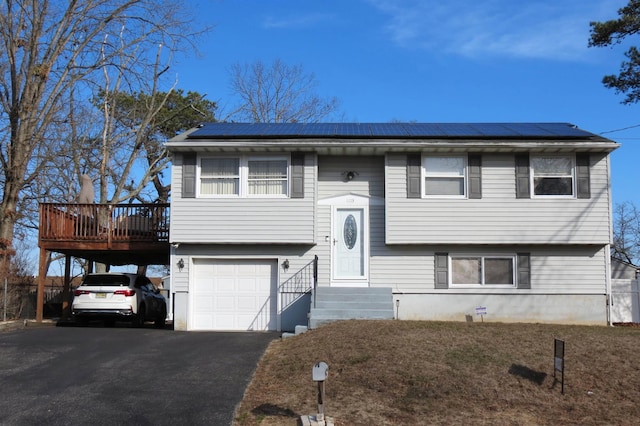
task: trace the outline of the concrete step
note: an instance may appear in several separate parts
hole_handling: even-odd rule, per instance
[[[355,300],[341,301],[334,301],[320,300],[316,301],[315,308],[311,309],[329,309],[339,307],[342,309],[358,309],[364,306],[368,309],[385,309],[389,308],[389,300],[382,301],[378,298],[371,301],[366,301],[365,305],[362,300],[354,301]]]
[[[289,332],[283,332],[281,336],[283,339],[296,336],[300,334],[302,334],[308,331],[308,326],[298,325],[295,326],[295,330],[293,333]]]
[[[389,319],[393,318],[393,309],[370,309],[366,308],[354,309],[342,309],[337,307],[332,309],[311,309],[310,314],[312,316],[332,317],[338,319],[364,319],[368,318],[385,319]]]
[[[317,326],[339,320],[358,319],[394,319],[392,288],[352,287],[318,287],[312,298],[311,307],[309,314],[309,329]]]
[[[383,320],[387,318],[346,318],[348,319],[342,318],[338,319],[334,318],[314,317],[309,319],[309,329],[315,329],[320,326],[328,324],[339,321],[356,320],[356,319],[367,320]]]
[[[391,296],[392,292],[392,288],[380,287],[325,287],[321,286],[316,288],[316,293],[325,297],[333,295],[387,295]]]

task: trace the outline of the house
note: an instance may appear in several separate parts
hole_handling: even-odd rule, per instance
[[[473,320],[481,312],[485,321],[607,324],[611,271],[609,252],[611,237],[610,154],[619,144],[566,123],[376,123],[266,124],[208,123],[171,139],[166,145],[172,157],[172,193],[170,227],[172,286],[176,330],[284,330],[291,327],[285,317],[289,284],[301,281],[313,265],[318,275],[299,294],[307,294],[308,287],[388,289],[395,317],[402,320]]]

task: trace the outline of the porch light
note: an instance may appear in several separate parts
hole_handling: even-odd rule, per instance
[[[181,271],[182,271],[185,265],[184,261],[181,257],[177,263],[177,266],[180,272]]]
[[[282,263],[281,265],[285,272],[289,269],[290,264],[288,259],[285,259]]]
[[[342,173],[342,175],[346,182],[352,181],[355,177],[359,175],[360,174],[356,171],[346,171]]]

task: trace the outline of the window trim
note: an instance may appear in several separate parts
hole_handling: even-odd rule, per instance
[[[240,196],[242,183],[242,175],[241,171],[242,167],[242,162],[240,157],[236,155],[217,155],[213,156],[209,155],[198,156],[197,167],[197,198],[237,198]],[[202,194],[202,179],[208,179],[208,177],[203,177],[202,172],[202,162],[206,159],[238,159],[238,174],[228,178],[238,178],[238,194]]]
[[[461,289],[465,288],[470,289],[486,288],[497,289],[518,289],[518,255],[515,253],[492,253],[488,254],[468,253],[457,253],[453,254],[449,253],[448,258],[448,280],[449,288],[457,288]],[[482,283],[476,284],[455,284],[453,281],[453,260],[456,258],[480,258],[482,266]],[[488,284],[484,283],[485,277],[485,259],[510,259],[512,263],[512,284]]]
[[[469,172],[468,168],[469,164],[468,154],[455,155],[453,154],[423,154],[421,157],[420,171],[421,197],[431,199],[468,199],[469,195],[468,194],[469,190],[468,186]],[[442,175],[435,174],[431,175],[427,173],[426,162],[427,158],[461,158],[463,161],[463,172],[462,176],[463,184],[463,194],[444,194],[432,195],[426,193],[426,179],[429,177],[453,177],[453,176],[441,174]]]
[[[291,156],[287,154],[281,155],[265,155],[253,154],[249,155],[225,154],[220,155],[199,155],[197,162],[197,174],[196,178],[197,186],[196,196],[199,198],[264,198],[268,199],[281,198],[290,198],[291,192]],[[238,158],[238,176],[239,180],[238,193],[232,194],[202,194],[202,160],[208,158]],[[283,194],[249,194],[249,167],[248,163],[255,160],[271,160],[278,161],[285,160],[287,164],[286,167],[286,192]]]
[[[529,176],[529,184],[531,189],[530,197],[540,199],[572,199],[577,198],[577,189],[576,166],[576,158],[575,154],[531,154],[529,162],[530,173]],[[568,158],[571,162],[571,194],[536,194],[535,185],[535,171],[534,162],[536,158]]]
[[[241,177],[241,186],[244,185],[245,198],[289,198],[291,191],[291,160],[289,155],[269,155],[267,156],[259,155],[244,156],[245,174],[244,180]],[[273,161],[280,161],[284,160],[286,163],[286,174],[285,179],[286,181],[284,194],[251,194],[249,191],[249,167],[248,163],[251,161],[263,161],[266,159]],[[242,158],[241,160],[241,171],[242,169]]]

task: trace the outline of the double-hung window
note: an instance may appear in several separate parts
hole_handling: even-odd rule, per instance
[[[284,158],[250,158],[247,162],[247,168],[248,176],[247,178],[249,195],[287,195],[288,181],[288,161]]]
[[[240,159],[232,157],[218,157],[214,158],[208,157],[201,158],[200,169],[200,195],[239,195],[240,185]]]
[[[516,257],[511,255],[482,256],[466,255],[456,255],[451,257],[451,282],[453,286],[515,286],[515,265]]]
[[[533,196],[565,196],[572,197],[575,193],[574,165],[575,159],[573,156],[549,156],[531,156],[531,167],[532,171],[531,175],[533,192]]]
[[[267,197],[285,197],[289,195],[289,158],[282,156],[218,156],[214,157],[201,157],[200,162],[200,195],[205,196]]]
[[[466,156],[423,156],[423,177],[424,181],[423,190],[423,196],[428,197],[466,197]]]

